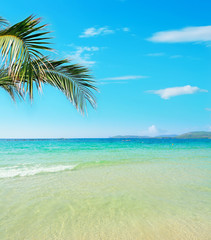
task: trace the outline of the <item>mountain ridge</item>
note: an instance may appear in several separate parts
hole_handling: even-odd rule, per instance
[[[165,139],[197,139],[211,139],[211,132],[205,131],[192,131],[194,132],[189,132],[178,135],[173,134],[169,135],[161,135],[153,137],[147,136],[129,135],[119,135],[111,137],[109,138],[148,138]]]

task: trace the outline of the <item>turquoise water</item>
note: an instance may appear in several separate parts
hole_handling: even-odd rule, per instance
[[[117,139],[73,139],[67,140],[0,140],[0,239],[4,240],[43,239],[47,240],[54,239],[62,240],[103,239],[211,239],[210,232],[211,179],[210,175],[211,165],[211,140],[184,140],[132,139],[128,141]]]

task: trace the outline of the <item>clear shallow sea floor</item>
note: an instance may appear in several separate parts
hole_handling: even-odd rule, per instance
[[[200,143],[194,142],[157,142],[153,143],[133,142],[128,143],[116,142],[85,142],[77,144],[73,142],[19,143],[14,142],[1,143],[0,188],[0,240],[119,240],[181,240],[185,239],[194,240],[211,240],[211,179],[210,175],[211,163],[211,142],[204,142]],[[62,166],[77,166],[73,169],[62,168]],[[77,161],[82,164],[77,165]],[[52,163],[48,160],[52,159]]]

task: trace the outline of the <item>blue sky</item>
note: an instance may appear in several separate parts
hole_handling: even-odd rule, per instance
[[[32,14],[43,18],[43,23],[49,23],[48,29],[52,31],[56,59],[68,57],[89,67],[96,79],[100,92],[97,96],[98,103],[97,110],[88,109],[88,116],[81,116],[61,93],[51,87],[45,86],[42,94],[35,94],[33,105],[29,101],[13,103],[10,98],[4,91],[0,89],[0,138],[75,137],[107,137],[115,135],[155,135],[180,133],[199,130],[211,131],[211,38],[210,1],[161,1],[151,0],[147,1],[129,0],[84,1],[80,0],[62,1],[30,1],[16,1],[12,0],[9,5],[5,0],[1,4],[1,15],[13,24]]]

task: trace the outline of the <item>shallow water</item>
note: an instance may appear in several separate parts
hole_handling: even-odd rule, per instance
[[[116,139],[98,139],[90,140],[83,139],[77,140],[13,141],[0,141],[0,240],[48,240],[52,239],[59,240],[77,240],[88,239],[97,240],[104,239],[115,240],[120,239],[124,240],[155,239],[169,240],[188,239],[211,239],[210,231],[211,225],[210,211],[211,195],[211,179],[210,175],[211,163],[211,140],[169,140],[135,139],[128,142]]]

